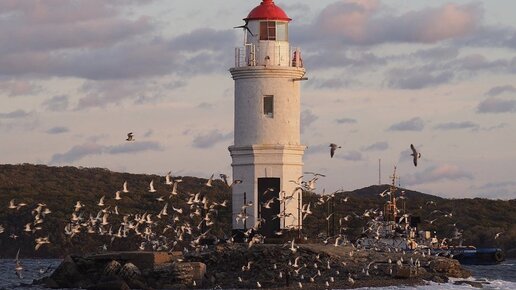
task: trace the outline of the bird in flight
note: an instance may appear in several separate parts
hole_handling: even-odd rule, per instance
[[[135,141],[134,136],[135,135],[131,132],[127,134],[127,137],[126,141]]]
[[[245,24],[243,25],[234,27],[234,29],[241,28],[242,28],[248,32],[249,32],[250,35],[254,37],[255,36],[248,27],[248,20],[245,20]]]
[[[332,159],[335,153],[335,151],[337,148],[341,148],[342,147],[337,145],[337,144],[332,143],[329,145],[330,149],[330,156]]]
[[[19,249],[16,255],[15,262],[15,271],[18,278],[23,279],[22,272],[24,268],[23,267],[20,262],[19,257],[20,249]]]
[[[411,157],[412,155],[413,157],[413,162],[416,167],[417,167],[417,163],[418,159],[422,158],[421,157],[421,153],[417,151],[413,144],[411,144],[410,147],[412,151]]]

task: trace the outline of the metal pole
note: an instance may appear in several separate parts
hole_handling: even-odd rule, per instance
[[[284,190],[283,192],[283,200],[282,198],[283,202],[283,210],[281,210],[281,203],[280,206],[280,212],[285,212],[285,207],[286,209],[285,205],[286,201],[285,203],[285,196],[286,192]],[[285,217],[282,218],[283,222],[283,230],[285,230],[285,219],[286,221]]]
[[[335,218],[336,220],[335,214],[336,216],[335,209],[335,197],[333,197],[332,200],[332,214],[333,212],[332,221],[332,236],[335,236]]]
[[[330,237],[330,220],[328,217],[327,222],[327,237]],[[331,214],[330,213],[330,204],[331,203],[327,202],[327,215]]]
[[[298,223],[298,239],[302,238],[301,237],[301,217],[301,194],[302,190],[298,190]]]
[[[381,185],[381,157],[379,160],[379,185]]]
[[[244,206],[245,204],[244,211],[244,231],[247,230],[246,224],[247,218],[246,219],[247,213],[247,207],[246,192],[244,192]]]

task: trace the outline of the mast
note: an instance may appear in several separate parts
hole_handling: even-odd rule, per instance
[[[396,222],[397,218],[396,194],[397,188],[396,184],[396,180],[398,177],[396,174],[397,167],[395,165],[394,167],[394,171],[392,177],[391,175],[391,180],[392,182],[389,188],[390,193],[389,196],[389,201],[386,203],[385,208],[385,215],[386,221],[389,221]]]

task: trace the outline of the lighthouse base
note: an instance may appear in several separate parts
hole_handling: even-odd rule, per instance
[[[254,145],[250,146],[234,146],[228,147],[232,158],[233,178],[242,180],[241,184],[235,184],[232,189],[233,221],[233,230],[242,230],[255,227],[255,231],[266,236],[273,236],[282,229],[297,229],[302,227],[301,213],[302,197],[301,191],[297,184],[302,174],[303,163],[302,158],[306,147],[299,145]]]

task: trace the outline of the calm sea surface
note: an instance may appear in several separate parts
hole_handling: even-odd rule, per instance
[[[55,260],[41,259],[37,260],[31,259],[25,259],[21,261],[25,269],[23,273],[23,279],[19,279],[16,275],[14,270],[15,264],[13,260],[0,260],[0,290],[9,290],[13,289],[20,290],[28,289],[35,290],[43,288],[30,286],[33,280],[49,275],[51,271],[45,274],[43,273],[50,266],[53,271],[59,264],[61,260]],[[473,272],[473,277],[468,279],[471,281],[482,281],[485,283],[483,289],[493,289],[516,290],[516,260],[508,260],[501,264],[490,266],[465,266]],[[428,285],[415,288],[422,290],[443,289],[474,289],[470,286],[466,285],[459,286],[452,283],[442,284],[437,284],[433,283]],[[383,289],[409,289],[402,287],[388,287]],[[381,288],[369,288],[371,289],[379,289]]]

